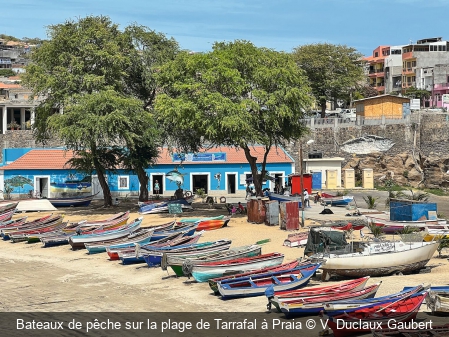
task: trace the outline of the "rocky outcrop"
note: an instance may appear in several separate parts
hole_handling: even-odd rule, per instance
[[[355,170],[356,180],[361,180],[363,168],[372,168],[374,172],[375,184],[383,185],[387,179],[392,179],[397,185],[408,185],[414,187],[439,188],[449,188],[449,158],[442,158],[434,156],[426,157],[414,156],[410,153],[402,153],[398,155],[392,156],[381,153],[375,153],[360,157],[354,157],[347,161],[343,168],[352,168]]]

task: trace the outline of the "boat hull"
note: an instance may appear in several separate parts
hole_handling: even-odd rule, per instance
[[[361,255],[353,254],[347,257],[342,256],[331,258],[324,258],[326,262],[321,268],[324,273],[334,274],[347,277],[380,276],[388,275],[397,272],[407,273],[421,268],[426,265],[435,252],[438,246],[436,241],[431,243],[426,243],[419,247],[403,251],[380,253],[368,255]]]
[[[231,270],[236,270],[244,272],[250,270],[254,270],[276,266],[280,265],[283,261],[284,257],[285,256],[281,255],[265,260],[257,261],[252,263],[229,265],[220,265],[216,266],[200,265],[194,266],[192,270],[192,275],[194,279],[198,282],[206,282],[212,279],[216,278],[221,277],[227,272]]]

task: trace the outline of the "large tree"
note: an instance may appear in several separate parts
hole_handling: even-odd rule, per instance
[[[141,108],[151,113],[158,88],[155,74],[157,74],[159,68],[166,62],[174,59],[175,55],[179,52],[179,47],[176,41],[171,38],[167,38],[164,34],[156,32],[144,26],[134,24],[126,27],[125,32],[130,38],[134,47],[130,52],[131,63],[127,71],[128,75],[126,79],[125,93],[130,96],[135,97],[141,101]],[[129,170],[136,173],[140,183],[139,201],[145,201],[149,199],[148,184],[149,178],[145,169],[155,162],[158,157],[158,146],[161,136],[160,131],[155,125],[152,114],[148,113],[143,120],[134,120],[130,127],[134,134],[138,136],[138,140],[132,139],[126,139],[126,150],[123,152],[122,161],[125,167]]]
[[[35,134],[38,140],[43,141],[56,136],[63,142],[68,149],[74,150],[76,154],[84,160],[83,167],[90,163],[97,175],[104,194],[104,205],[109,206],[113,203],[108,184],[105,177],[106,170],[116,168],[120,162],[118,156],[114,166],[110,160],[111,150],[114,146],[134,144],[139,140],[139,136],[131,127],[137,121],[144,122],[148,113],[143,109],[141,100],[126,94],[128,71],[132,64],[130,56],[134,48],[130,35],[120,31],[117,25],[112,23],[108,17],[100,16],[90,16],[74,21],[70,20],[60,24],[48,26],[49,39],[32,53],[32,61],[23,77],[24,83],[43,99],[37,109],[35,125]],[[55,113],[58,109],[64,113]],[[106,162],[111,167],[104,167]]]
[[[351,88],[356,87],[359,82],[363,80],[364,75],[362,59],[362,55],[353,48],[342,45],[337,45],[325,43],[319,44],[312,44],[300,46],[294,49],[293,56],[299,67],[305,71],[311,84],[313,94],[321,109],[321,117],[325,118],[326,103],[331,100],[340,99],[344,99],[347,95]]]
[[[259,48],[245,41],[215,43],[211,52],[202,54],[180,53],[175,60],[162,67],[159,76],[162,92],[156,99],[155,110],[156,118],[161,128],[168,131],[166,141],[179,152],[197,152],[203,146],[222,145],[242,149],[250,165],[257,194],[262,196],[262,181],[266,173],[266,164],[268,153],[272,148],[301,137],[307,129],[301,122],[305,109],[309,108],[312,100],[309,84],[303,72],[295,63],[290,55],[264,48]],[[260,163],[251,149],[254,144],[262,145],[265,149]]]

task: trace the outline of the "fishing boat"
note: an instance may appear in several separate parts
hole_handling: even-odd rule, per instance
[[[29,222],[28,222],[16,228],[17,227],[13,227],[6,229],[2,229],[1,231],[1,235],[5,241],[10,239],[9,234],[12,233],[18,234],[22,231],[30,230],[38,228],[45,225],[45,224],[52,216],[52,214],[40,218]]]
[[[123,264],[140,263],[144,263],[147,256],[156,257],[153,265],[151,265],[147,262],[149,266],[155,266],[159,260],[159,264],[165,271],[167,268],[167,258],[168,254],[178,255],[180,256],[194,252],[198,254],[208,254],[212,252],[216,252],[226,250],[231,246],[231,240],[221,240],[209,242],[197,243],[199,238],[200,237],[193,237],[188,241],[189,242],[174,246],[151,247],[151,243],[140,248],[137,244],[134,252],[119,253],[119,257]],[[148,250],[142,250],[145,246]]]
[[[321,203],[325,205],[336,206],[346,206],[354,200],[354,196],[334,196],[329,194],[323,193],[322,194],[321,199]]]
[[[449,313],[449,291],[446,290],[440,291],[430,290],[426,299],[426,304],[427,306],[431,311],[433,315],[448,315]]]
[[[130,247],[120,247],[110,246],[106,248],[106,251],[108,255],[110,260],[119,260],[119,254],[130,254],[136,257],[136,245],[134,245]],[[184,233],[182,232],[178,232],[180,233],[175,233],[163,239],[151,242],[146,245],[169,245],[170,242],[176,238],[178,238],[183,237]],[[143,262],[143,257],[142,260]]]
[[[66,226],[66,223],[63,222],[64,215],[59,215],[49,219],[44,225],[34,229],[30,229],[25,231],[20,231],[9,234],[11,242],[17,242],[26,241],[29,243],[39,242],[39,236],[46,233],[50,233],[54,231],[58,231]]]
[[[449,226],[445,219],[428,220],[406,221],[395,221],[373,216],[367,215],[363,216],[371,223],[382,227],[384,233],[389,234],[393,234],[402,231],[406,227],[410,227],[417,228],[421,231],[426,230],[449,230]]]
[[[215,217],[197,218],[183,218],[178,221],[178,223],[192,223],[205,221],[210,220],[221,220],[226,216],[222,215],[220,215]]]
[[[243,272],[245,271],[259,269],[276,266],[280,265],[283,261],[285,255],[278,253],[271,253],[267,254],[251,257],[220,261],[208,262],[192,265],[190,273],[197,282],[205,282],[211,279],[222,277],[225,273],[233,270]]]
[[[139,213],[143,215],[144,214],[149,214],[164,213],[168,212],[168,205],[171,204],[180,204],[183,211],[184,210],[193,210],[193,209],[190,203],[184,198],[183,199],[179,199],[166,201],[144,205],[139,208]]]
[[[278,271],[293,269],[300,265],[299,260],[295,260],[288,263],[283,264],[250,271],[244,272],[233,270],[227,270],[222,277],[215,278],[208,281],[210,287],[217,296],[219,293],[217,285],[217,282],[225,280],[231,280],[242,277],[251,276],[255,276],[255,275]]]
[[[293,201],[298,202],[299,207],[301,208],[302,206],[301,196],[299,195],[292,195],[294,196],[287,195],[283,195],[270,192],[269,191],[267,197],[268,195],[269,200],[274,201],[282,202],[286,202]]]
[[[0,213],[0,222],[3,222],[11,220],[16,210],[16,208],[11,208],[13,209],[9,209]]]
[[[210,252],[206,254],[202,254],[199,257],[197,253],[193,253],[182,256],[176,256],[170,253],[167,253],[167,263],[178,277],[183,276],[191,276],[194,266],[207,263],[221,261],[239,259],[237,258],[253,257],[261,255],[261,251],[262,247],[259,245],[248,245],[246,246],[237,247],[224,251],[214,252]],[[160,267],[163,267],[162,263]]]
[[[272,305],[274,305],[278,312],[281,312],[279,305],[280,302],[287,300],[299,299],[303,299],[313,297],[326,295],[332,298],[337,295],[353,291],[357,291],[364,288],[366,284],[370,277],[368,276],[353,280],[342,282],[336,284],[325,286],[313,287],[291,291],[274,291],[274,294],[271,290],[264,292],[269,301],[267,307],[269,311]]]
[[[97,194],[88,196],[80,196],[64,198],[48,198],[47,200],[55,207],[74,207],[89,206],[91,202],[94,198],[99,192]]]
[[[219,292],[223,299],[243,297],[258,296],[264,295],[265,291],[269,288],[276,290],[290,290],[299,288],[306,285],[319,267],[319,264],[311,264],[309,265],[299,266],[293,269],[262,274],[235,279],[228,281],[219,281],[217,285]]]
[[[428,287],[424,288],[423,285],[418,285],[418,286],[392,294],[386,295],[386,296],[354,300],[334,300],[333,298],[331,302],[325,303],[324,308],[325,312],[329,313],[332,312],[332,315],[344,314],[347,310],[352,309],[371,304],[391,302],[391,300],[395,298],[399,299],[428,289]]]
[[[151,236],[151,241],[155,241],[159,240],[176,233],[181,232],[185,232],[184,236],[190,236],[194,234],[197,229],[198,224],[196,223],[192,223],[194,224],[187,224],[184,226],[178,226],[174,228],[176,229],[158,231],[158,230],[154,232],[152,238]]]
[[[285,240],[284,241],[283,245],[289,247],[297,247],[302,246],[307,244],[308,237],[308,233],[306,232],[302,232],[304,233],[297,233],[289,234],[287,239]]]
[[[16,230],[26,223],[27,217],[27,216],[24,217],[12,220],[5,221],[1,223],[0,224],[0,230]]]
[[[424,267],[433,255],[438,247],[439,242],[413,242],[391,241],[374,241],[370,242],[352,242],[343,250],[330,253],[320,253],[312,255],[310,258],[315,259],[326,262],[320,267],[323,271],[322,279],[327,279],[332,275],[338,275],[347,277],[374,276],[378,276],[389,275],[393,273],[407,273]]]
[[[414,329],[413,327],[400,329],[380,329],[372,330],[373,337],[445,337],[449,336],[449,324],[439,325],[434,325],[432,321],[429,321],[431,328],[422,328]]]
[[[144,218],[141,217],[134,220],[133,222],[118,230],[113,230],[98,234],[73,235],[69,238],[69,243],[72,247],[73,250],[85,248],[85,243],[91,243],[113,239],[116,239],[128,236],[131,233],[135,231],[140,228],[141,223]]]
[[[64,231],[68,233],[75,233],[80,230],[83,232],[98,229],[102,229],[106,230],[125,225],[128,220],[130,215],[129,211],[123,212],[118,213],[111,217],[103,220],[84,220],[79,222],[73,223],[68,224]]]
[[[346,310],[344,314],[334,315],[330,313],[326,313],[328,317],[328,326],[333,332],[335,337],[342,337],[354,334],[358,334],[371,331],[373,329],[384,329],[388,327],[388,322],[393,320],[396,324],[403,322],[407,322],[415,318],[420,307],[427,295],[427,291],[423,291],[400,299],[394,298],[389,302],[372,304],[353,309]]]
[[[164,202],[173,201],[173,199],[171,198],[161,198],[157,199],[154,199],[146,201],[141,202],[140,200],[137,205],[140,207],[147,205]],[[194,197],[193,195],[188,197],[182,198],[183,199],[189,204],[193,203]],[[174,200],[178,200],[180,199],[176,199]],[[180,222],[182,222],[181,220]]]
[[[218,229],[227,226],[229,221],[231,217],[225,217],[222,219],[207,220],[199,221],[197,223],[197,231],[205,230],[206,231]]]
[[[84,244],[89,254],[94,254],[104,252],[106,252],[106,248],[110,246],[117,245],[115,246],[126,248],[124,247],[134,246],[135,243],[141,244],[142,243],[144,244],[150,241],[154,231],[153,229],[140,228],[132,233],[126,236],[121,238],[102,241],[100,241],[93,243],[86,243]]]
[[[306,298],[285,300],[278,303],[280,309],[287,317],[296,316],[300,316],[317,315],[324,310],[326,302],[334,301],[364,299],[374,297],[381,283],[380,282],[361,289],[330,296],[326,295]]]

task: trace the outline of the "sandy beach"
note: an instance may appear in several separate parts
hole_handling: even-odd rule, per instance
[[[128,265],[124,266],[116,261],[109,261],[106,253],[88,255],[86,250],[72,251],[69,245],[49,248],[43,248],[41,244],[12,243],[8,241],[0,241],[0,256],[1,268],[0,279],[3,293],[8,295],[0,298],[0,311],[5,312],[46,311],[59,312],[66,311],[131,312],[136,311],[159,312],[180,311],[187,312],[266,312],[266,297],[258,297],[223,301],[213,295],[207,283],[197,283],[192,279],[175,277],[172,271],[163,271],[159,268],[148,268],[147,264]],[[226,238],[233,241],[233,246],[245,245],[269,238],[270,242],[263,245],[262,253],[277,252],[285,254],[284,263],[303,256],[303,249],[283,247],[283,242],[290,233],[264,224],[251,224],[246,221],[246,216],[238,215],[231,219],[228,227],[213,231],[206,232],[200,240],[202,242]],[[383,281],[377,296],[384,295],[401,290],[405,286],[421,284],[443,285],[448,283],[449,275],[449,263],[446,258],[438,258],[436,253],[427,266],[432,267],[429,273],[371,278],[368,284]],[[77,221],[84,219],[103,219],[112,214],[132,208],[131,220],[138,217],[136,202],[131,201],[105,210],[98,201],[87,210],[71,208],[57,212],[66,214],[66,219]],[[166,215],[144,215],[143,226],[162,224],[172,220],[174,216]],[[226,213],[226,210],[204,209],[184,214],[181,217],[213,216]],[[40,217],[48,212],[27,213],[29,220]],[[312,279],[310,286],[323,284],[319,279]],[[16,213],[15,218],[23,215]]]

